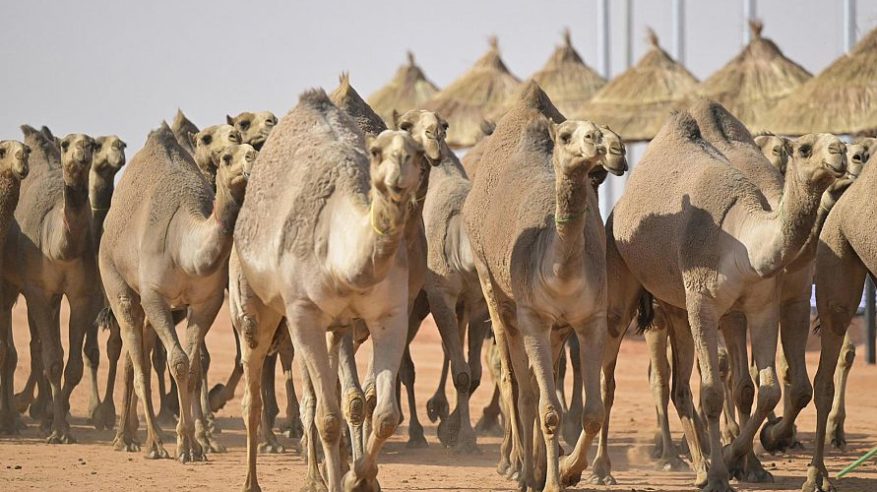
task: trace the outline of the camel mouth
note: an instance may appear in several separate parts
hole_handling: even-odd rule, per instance
[[[14,170],[13,172],[15,176],[18,180],[22,180],[26,178],[29,174],[29,170],[27,169],[23,169],[19,170]]]
[[[619,168],[607,167],[606,170],[612,174],[616,176],[622,176],[627,170],[627,165],[622,166],[624,167]]]
[[[835,178],[839,178],[847,174],[846,168],[843,164],[837,165],[833,164],[826,160],[823,160],[823,167],[827,168],[831,172]]]

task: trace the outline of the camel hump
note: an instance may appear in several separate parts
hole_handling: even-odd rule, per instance
[[[321,88],[313,88],[302,93],[299,98],[299,102],[317,108],[323,108],[327,105],[333,105],[327,93]]]
[[[748,129],[721,104],[713,100],[705,98],[698,98],[690,108],[689,112],[695,118],[702,133],[707,140],[728,143],[734,142],[755,145],[753,138]]]

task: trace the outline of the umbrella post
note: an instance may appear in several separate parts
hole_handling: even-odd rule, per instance
[[[837,478],[839,479],[854,470],[866,461],[876,455],[877,455],[877,446],[869,451],[864,455],[846,467],[837,474]]]

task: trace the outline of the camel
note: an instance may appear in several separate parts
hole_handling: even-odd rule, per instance
[[[226,115],[227,123],[239,131],[245,143],[252,145],[258,151],[261,149],[277,122],[277,118],[271,111],[262,111],[260,112],[243,112],[234,117]]]
[[[195,134],[190,134],[191,143],[194,148],[192,155],[198,167],[205,176],[209,184],[214,184],[220,156],[229,145],[235,144],[239,145],[243,143],[242,134],[234,127],[227,124],[221,124],[208,127]]]
[[[126,144],[116,135],[96,137],[93,161],[89,176],[89,200],[92,212],[91,234],[95,245],[94,252],[96,256],[103,230],[104,220],[109,209],[114,188],[114,177],[124,165],[126,160],[125,152]],[[115,423],[114,392],[118,359],[121,353],[122,343],[121,338],[117,331],[111,330],[106,346],[108,360],[113,361],[109,365],[104,397],[100,399],[98,395],[97,370],[99,355],[97,348],[97,322],[87,331],[85,343],[85,354],[89,364],[92,391],[89,407],[89,414],[93,423],[97,429],[112,429]]]
[[[7,234],[14,220],[14,213],[19,200],[21,181],[27,177],[29,170],[28,161],[31,150],[29,146],[17,141],[4,140],[0,142],[0,260],[2,256]],[[4,315],[0,329],[0,434],[17,434],[19,429],[19,416],[13,400],[14,374],[17,363],[17,352],[14,346],[11,318]],[[0,270],[5,271],[5,266]],[[5,284],[0,287],[5,289]]]
[[[781,174],[785,174],[790,152],[790,140],[784,137],[775,135],[769,132],[761,132],[753,136],[755,143],[773,167],[777,169]]]
[[[39,131],[24,124],[25,143],[34,151],[29,161],[31,178],[22,183],[19,204],[15,212],[15,225],[9,229],[5,249],[5,265],[16,265],[4,271],[3,302],[5,316],[9,316],[19,292],[25,296],[32,335],[40,348],[40,368],[51,389],[51,412],[44,413],[42,425],[50,430],[47,442],[51,444],[75,442],[67,420],[70,394],[81,379],[83,371],[83,342],[87,331],[92,327],[102,302],[91,235],[91,210],[88,204],[88,181],[95,140],[84,134],[69,134],[58,142],[47,129]],[[71,310],[69,327],[69,357],[65,368],[60,340],[61,330],[58,315],[62,296],[66,296]]]
[[[235,232],[235,244],[230,263],[230,308],[242,342],[242,361],[246,383],[243,404],[247,435],[247,474],[244,490],[260,490],[256,472],[257,435],[261,411],[260,370],[281,318],[287,318],[292,341],[317,397],[314,420],[325,455],[326,484],[331,491],[348,490],[377,490],[377,456],[383,444],[399,423],[399,415],[394,388],[408,328],[408,270],[404,231],[408,222],[421,219],[412,214],[412,201],[427,166],[408,132],[387,130],[366,141],[351,118],[333,104],[322,89],[303,93],[297,106],[281,119],[259,156]],[[372,366],[375,377],[377,400],[366,450],[342,479],[339,444],[342,431],[342,415],[337,390],[338,378],[326,352],[326,332],[333,320],[363,318],[374,344]],[[289,186],[273,186],[280,181]]]
[[[185,115],[179,108],[170,127],[177,141],[189,154],[194,155],[195,151],[195,148],[190,135],[195,135],[200,132],[199,128],[190,120]]]
[[[144,351],[144,323],[147,318],[168,355],[168,367],[177,384],[180,415],[177,431],[176,456],[182,463],[204,459],[205,424],[200,405],[194,400],[201,382],[200,350],[205,336],[222,304],[227,280],[227,260],[231,247],[233,229],[243,198],[246,182],[245,168],[255,157],[255,151],[249,145],[233,145],[220,154],[214,188],[189,154],[178,143],[169,127],[164,123],[156,130],[151,132],[144,147],[135,156],[118,185],[111,208],[107,215],[100,250],[100,270],[109,303],[120,330],[133,366],[135,393],[144,404],[148,435],[146,445],[148,457],[166,457],[152,405],[149,389],[147,355]],[[172,311],[188,309],[185,348],[181,345],[174,328]],[[120,432],[125,429],[126,410],[120,422]]]
[[[522,93],[516,105],[500,120],[480,161],[479,169],[463,211],[483,292],[488,308],[502,363],[501,387],[503,404],[511,411],[506,439],[519,442],[518,457],[502,455],[498,471],[503,472],[516,468],[514,458],[522,460],[518,475],[519,486],[539,488],[544,472],[544,490],[560,490],[584,470],[587,448],[603,422],[603,407],[599,387],[600,362],[606,330],[606,278],[603,231],[594,189],[590,184],[589,173],[604,162],[607,150],[602,131],[595,123],[581,121],[551,122],[564,120],[535,82],[530,84]],[[552,348],[555,337],[565,338],[572,330],[580,341],[586,400],[583,412],[583,432],[573,453],[559,466],[558,436],[561,424],[561,409],[555,389]],[[544,450],[534,466],[533,430],[538,406],[538,428],[544,439]],[[513,402],[512,370],[519,395]],[[532,373],[539,387],[533,386]]]
[[[875,210],[870,193],[877,179],[877,172],[872,157],[856,179],[837,201],[827,218],[820,234],[816,256],[816,300],[820,323],[819,330],[822,344],[819,363],[814,382],[814,396],[817,413],[816,438],[813,457],[808,467],[807,478],[801,489],[806,492],[835,490],[829,479],[824,460],[825,438],[830,435],[827,423],[833,410],[833,397],[838,389],[834,380],[838,367],[843,362],[839,357],[845,344],[844,339],[851,320],[857,311],[865,281],[866,274],[874,275],[877,270],[877,264],[868,228],[873,225]]]
[[[604,388],[608,413],[614,397],[614,367],[620,338],[645,292],[659,300],[667,315],[674,361],[673,401],[680,416],[697,473],[696,484],[710,492],[731,490],[728,484],[729,468],[738,470],[750,455],[754,433],[781,396],[774,365],[779,314],[777,274],[794,261],[806,244],[815,222],[822,192],[846,170],[845,146],[835,137],[827,134],[807,135],[792,142],[793,155],[780,200],[776,207],[751,176],[775,173],[741,123],[716,103],[700,102],[688,110],[672,114],[632,174],[626,191],[607,221],[609,269],[618,273],[610,277],[609,295],[610,342],[604,358]],[[760,378],[756,413],[746,421],[737,439],[723,451],[718,420],[723,408],[724,393],[718,371],[718,330],[721,316],[742,309],[754,338],[753,351]],[[688,385],[695,353],[701,369],[702,407],[709,425],[709,468],[704,459],[702,441],[694,426],[694,412]],[[612,481],[607,450],[608,422],[603,429],[594,468],[595,478],[603,482]],[[662,182],[659,192],[652,184]]]

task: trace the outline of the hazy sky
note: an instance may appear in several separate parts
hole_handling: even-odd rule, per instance
[[[486,50],[488,36],[495,33],[509,68],[523,79],[542,66],[558,42],[564,25],[572,28],[573,42],[588,63],[596,66],[595,0],[485,0],[277,1],[155,0],[135,2],[115,0],[63,1],[29,0],[3,0],[0,56],[5,61],[5,82],[0,95],[0,138],[21,138],[19,124],[47,125],[60,135],[75,131],[96,135],[116,133],[129,142],[132,154],[141,146],[148,131],[181,107],[200,127],[224,121],[225,113],[269,109],[282,116],[293,106],[301,90],[314,86],[335,87],[339,71],[350,71],[352,83],[365,97],[390,78],[410,48],[430,78],[443,87],[468,68]],[[840,0],[760,0],[756,14],[765,22],[764,36],[774,39],[789,57],[817,73],[843,52]],[[708,76],[741,49],[743,22],[740,0],[687,1],[686,65],[699,79]],[[671,50],[670,0],[634,0],[634,58],[639,58],[645,49],[645,27],[652,26],[667,49]],[[612,1],[612,73],[625,69],[622,48],[622,2]],[[877,25],[877,0],[858,0],[857,21],[859,38]]]

